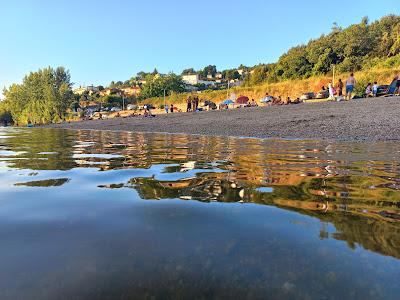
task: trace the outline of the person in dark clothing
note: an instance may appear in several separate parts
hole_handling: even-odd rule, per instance
[[[170,106],[170,112],[173,113],[174,111],[174,106],[172,103]]]
[[[192,100],[190,96],[188,97],[186,103],[187,101],[187,112],[191,111],[192,105]]]
[[[343,95],[343,83],[341,79],[340,78],[337,84],[337,94],[339,97]]]
[[[196,103],[195,98],[194,96],[191,100],[192,111],[195,111],[196,109],[195,105]]]

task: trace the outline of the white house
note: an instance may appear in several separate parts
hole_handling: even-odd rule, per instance
[[[189,74],[187,75],[182,75],[182,81],[187,84],[192,85],[200,84],[199,83],[200,79],[198,74]]]
[[[188,75],[182,75],[182,80],[185,84],[190,85],[194,85],[203,84],[207,86],[214,85],[215,85],[215,83],[214,81],[210,81],[200,80],[199,75],[197,74],[192,74]]]

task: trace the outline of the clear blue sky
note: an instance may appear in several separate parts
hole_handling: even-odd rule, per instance
[[[148,1],[130,0],[56,0],[7,0],[2,2],[0,13],[0,35],[2,42],[0,48],[0,89],[14,82],[20,82],[26,73],[48,66],[64,66],[71,71],[72,81],[79,85],[99,84],[106,85],[112,80],[127,80],[139,71],[151,71],[156,67],[161,72],[173,71],[179,73],[185,68],[193,67],[199,69],[209,64],[215,64],[218,69],[233,68],[240,64],[251,65],[276,61],[278,57],[292,46],[303,43],[330,31],[333,22],[338,22],[342,27],[360,21],[363,16],[369,16],[371,21],[391,13],[399,13],[399,0],[354,0],[350,1],[292,0],[281,1],[273,0],[209,0],[199,1],[177,0],[154,0]]]

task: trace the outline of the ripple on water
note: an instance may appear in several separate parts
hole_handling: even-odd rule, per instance
[[[144,297],[163,298],[257,298],[261,295],[272,295],[276,298],[320,298],[395,299],[399,293],[400,263],[400,155],[398,142],[355,143],[322,141],[241,139],[236,138],[114,132],[35,129],[9,129],[0,133],[0,266],[0,295],[1,299],[82,297],[99,299]]]

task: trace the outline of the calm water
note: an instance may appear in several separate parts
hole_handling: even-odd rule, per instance
[[[400,143],[339,143],[304,141],[267,140],[156,134],[141,134],[35,129],[0,129],[0,299],[122,299],[209,298],[240,299],[244,298],[303,299],[400,299]]]

